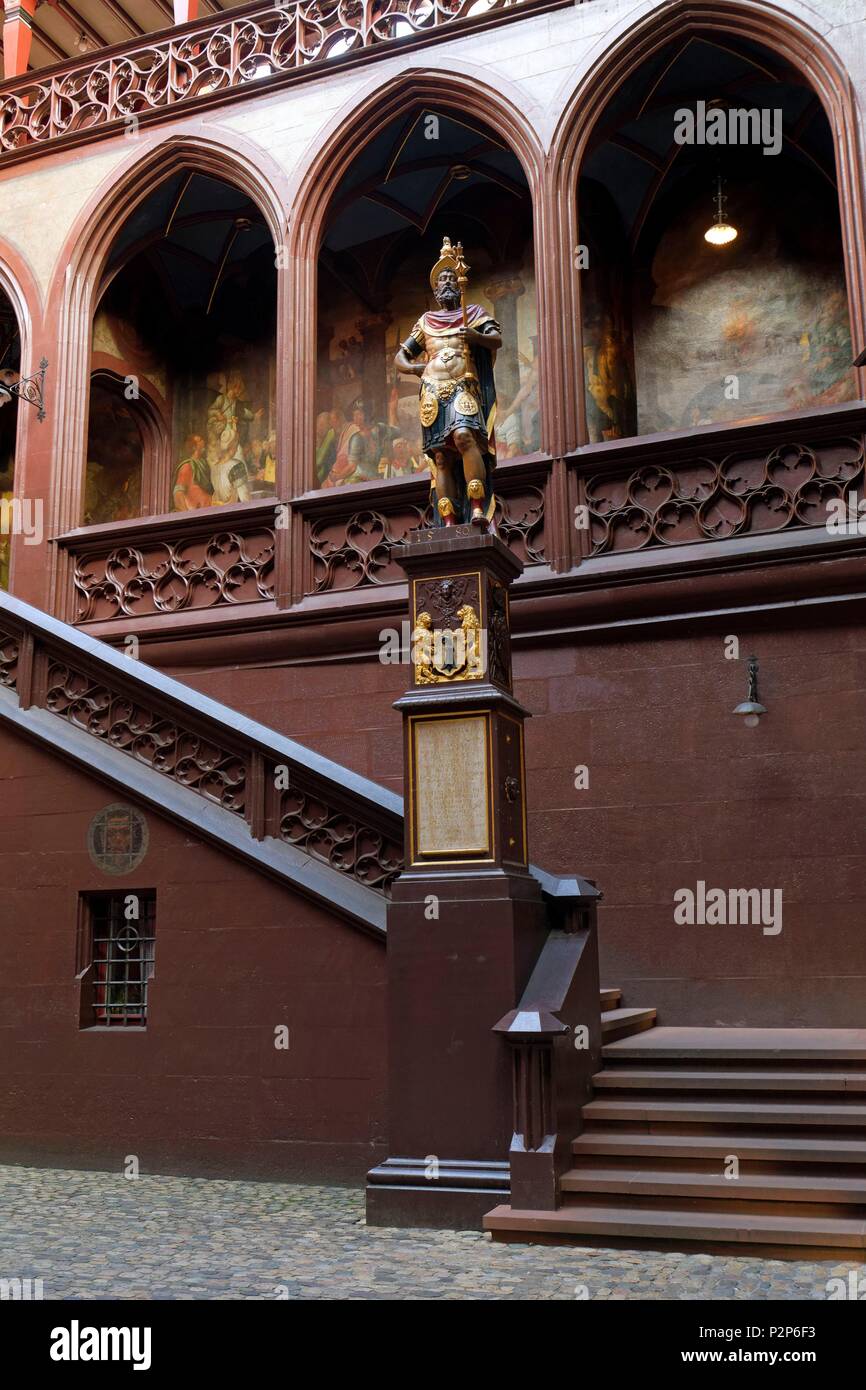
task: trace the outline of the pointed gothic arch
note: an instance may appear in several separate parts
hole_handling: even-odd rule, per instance
[[[834,148],[845,277],[852,342],[855,355],[866,345],[866,204],[855,91],[843,64],[826,40],[796,17],[752,0],[676,0],[662,13],[655,11],[621,33],[574,90],[554,133],[550,156],[553,201],[557,220],[555,281],[564,319],[582,326],[582,282],[575,252],[581,241],[578,217],[578,184],[588,143],[613,94],[662,48],[691,34],[720,42],[746,39],[785,60],[814,92],[827,116]],[[562,385],[564,451],[569,451],[588,442],[586,407],[580,370],[582,338],[574,372]],[[856,372],[859,395],[866,395],[866,370]]]
[[[6,312],[0,316],[0,371],[9,369],[18,379],[31,375],[33,368],[34,318],[38,323],[41,307],[38,290],[26,262],[5,242],[0,247],[0,301]],[[0,421],[0,497],[21,497],[24,481],[26,448],[33,411],[14,398],[5,404]],[[15,546],[11,535],[0,535],[0,587],[9,587]]]
[[[55,317],[57,338],[67,346],[56,383],[50,513],[55,534],[76,528],[82,515],[93,317],[113,242],[132,214],[155,188],[182,171],[198,172],[234,186],[256,203],[276,248],[285,247],[287,235],[287,198],[284,174],[262,148],[233,132],[230,138],[202,124],[201,130],[157,140],[142,154],[137,153],[103,182],[75,220],[58,261],[49,296],[49,307]],[[53,574],[49,605],[56,610],[67,587],[67,558],[61,554]],[[284,427],[288,389],[283,369],[284,356],[278,350],[276,359],[279,430]],[[277,276],[277,340],[284,334],[286,319],[286,276]],[[278,437],[277,451],[283,458],[287,454]]]
[[[543,154],[532,127],[514,101],[468,72],[412,69],[370,89],[361,103],[337,113],[318,140],[292,198],[292,217],[287,258],[292,267],[291,337],[288,343],[291,376],[295,389],[290,449],[295,465],[293,489],[296,496],[311,487],[309,460],[316,419],[316,364],[315,353],[319,255],[334,195],[351,166],[376,137],[411,109],[434,108],[493,128],[520,163],[532,202],[539,322],[545,308],[541,269],[543,263],[542,244],[547,220],[544,192],[546,174]],[[541,410],[543,418],[546,407],[542,391]]]

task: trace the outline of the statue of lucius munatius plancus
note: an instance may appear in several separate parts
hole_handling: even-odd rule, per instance
[[[454,247],[447,237],[429,279],[439,309],[422,314],[394,357],[398,371],[420,377],[419,409],[424,450],[431,462],[436,523],[445,527],[468,522],[483,530],[493,529],[495,501],[491,480],[495,462],[494,423],[496,404],[493,364],[502,342],[500,326],[481,305],[465,303],[468,270],[459,241]]]

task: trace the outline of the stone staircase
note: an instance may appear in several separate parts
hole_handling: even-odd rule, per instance
[[[605,1042],[613,1042],[637,1032],[654,1027],[656,1020],[656,1010],[652,1008],[621,1008],[622,993],[620,989],[604,988],[600,992],[602,1035]]]
[[[770,1254],[779,1257],[866,1259],[866,1030],[657,1027],[654,1009],[623,1008],[619,990],[602,990],[603,1067],[594,1079],[594,1098],[582,1110],[583,1129],[573,1143],[573,1165],[561,1179],[561,1205],[556,1211],[519,1211],[503,1205],[487,1215],[484,1224],[496,1240],[571,1239],[581,1244]]]

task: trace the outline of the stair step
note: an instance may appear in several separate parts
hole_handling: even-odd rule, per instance
[[[741,1068],[719,1070],[688,1068],[667,1068],[648,1066],[644,1068],[609,1066],[592,1079],[596,1090],[721,1090],[794,1092],[800,1091],[866,1092],[866,1071],[824,1069],[813,1071],[783,1069],[777,1070]]]
[[[603,1097],[592,1100],[583,1107],[584,1120],[595,1122],[623,1122],[653,1126],[666,1123],[688,1123],[714,1125],[731,1123],[767,1126],[774,1123],[785,1126],[866,1127],[866,1105],[854,1097],[835,1100],[718,1099],[714,1097],[682,1099],[664,1097],[658,1098]]]
[[[555,1211],[514,1210],[507,1206],[498,1206],[484,1217],[484,1229],[490,1231],[558,1234],[595,1237],[702,1241],[770,1245],[866,1248],[866,1220],[863,1216],[803,1215],[794,1210],[789,1214],[768,1214],[759,1210],[746,1213],[708,1206],[682,1209],[668,1203],[663,1206],[616,1204],[594,1205],[568,1199],[568,1204]]]
[[[605,1041],[626,1037],[636,1032],[654,1027],[656,1018],[656,1010],[652,1008],[618,1008],[602,1012],[601,1016],[602,1034]]]
[[[782,1132],[762,1134],[729,1130],[721,1134],[677,1133],[668,1130],[655,1133],[593,1128],[585,1131],[572,1142],[573,1154],[582,1156],[589,1154],[643,1157],[702,1158],[725,1158],[730,1155],[770,1161],[866,1164],[866,1138],[853,1138],[832,1133],[820,1135],[793,1135]]]
[[[622,992],[620,989],[607,987],[600,990],[600,1002],[602,1010],[608,1010],[616,1008],[620,1005],[622,997]]]
[[[604,1061],[637,1060],[651,1063],[660,1060],[705,1059],[793,1062],[801,1060],[866,1062],[866,1029],[694,1028],[693,1027],[655,1027],[649,1034],[606,1043],[603,1051]]]
[[[720,1173],[685,1167],[662,1169],[619,1167],[584,1160],[562,1176],[562,1192],[626,1194],[639,1198],[650,1196],[707,1198],[818,1203],[854,1203],[866,1206],[866,1176],[852,1176],[820,1171],[809,1173],[741,1173],[737,1180],[726,1180]]]

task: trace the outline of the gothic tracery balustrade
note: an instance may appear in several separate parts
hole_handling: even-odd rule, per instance
[[[332,495],[325,513],[309,519],[308,544],[313,564],[313,592],[320,593],[362,589],[403,582],[404,575],[400,562],[400,549],[432,523],[432,512],[426,498],[403,502],[399,491],[386,500],[362,508],[352,496],[351,488]],[[522,465],[513,465],[514,475],[509,475],[508,466],[496,477],[498,533],[517,554],[525,567],[546,564],[544,532],[545,510],[544,480],[547,465],[543,466],[537,482],[522,477]],[[343,507],[336,504],[345,498]]]
[[[0,685],[14,690],[17,685],[17,674],[20,649],[19,639],[10,632],[0,629]]]
[[[679,459],[669,463],[653,462],[585,477],[585,499],[589,514],[591,555],[601,555],[727,539],[799,528],[826,526],[829,502],[863,490],[866,444],[863,434],[810,442],[792,442],[771,447],[761,445]]]
[[[73,577],[76,600],[75,622],[84,622],[215,607],[267,600],[273,598],[274,530],[268,527],[233,525],[199,536],[139,540],[96,551],[90,549],[75,555]]]
[[[385,509],[353,509],[350,515],[322,517],[312,523],[309,532],[309,545],[314,564],[315,592],[342,590],[400,582],[403,576],[399,563],[399,550],[425,525],[425,510],[418,506],[410,506],[393,516]]]
[[[40,76],[18,77],[0,85],[0,153],[22,153],[51,141],[164,112],[174,112],[178,105],[244,88],[281,74],[287,75],[399,41],[430,36],[447,26],[534,5],[534,0],[291,0],[283,6],[257,5],[231,15],[220,15],[146,42],[120,46]]]
[[[49,662],[45,703],[50,711],[182,785],[195,791],[230,811],[243,816],[245,808],[246,765],[244,757],[153,709],[66,661],[55,660]]]
[[[354,817],[337,810],[321,798],[292,789],[284,792],[279,809],[279,836],[285,841],[324,861],[331,867],[351,875],[366,886],[386,893],[404,865],[403,847],[397,833],[389,833],[358,822]]]

